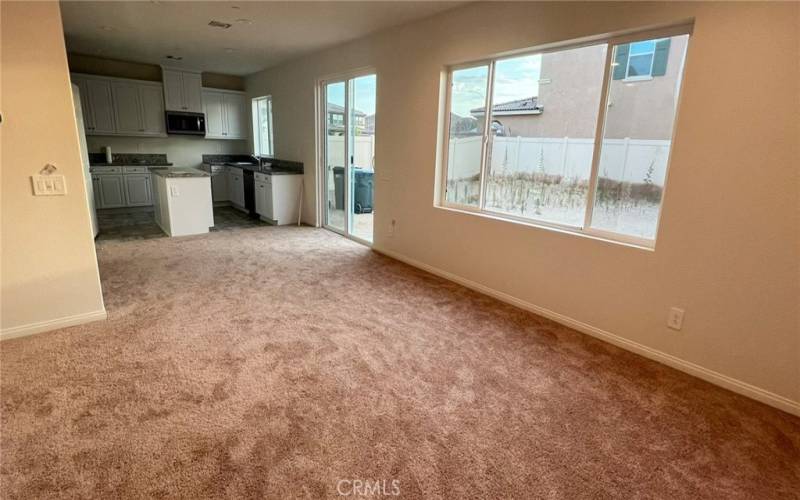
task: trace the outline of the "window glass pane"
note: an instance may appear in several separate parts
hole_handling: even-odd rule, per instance
[[[599,229],[646,239],[655,239],[671,144],[673,126],[680,87],[688,35],[681,35],[659,41],[653,66],[660,65],[664,75],[654,76],[652,80],[633,82],[621,80],[610,80],[608,102],[603,133],[594,208],[592,215],[592,227]]]
[[[259,155],[271,155],[271,113],[270,98],[262,98],[258,100],[258,104],[257,108],[258,116],[257,122],[258,126]]]
[[[628,77],[636,76],[646,76],[650,75],[653,55],[651,54],[644,55],[633,55],[629,57]]]
[[[584,225],[593,153],[606,55],[606,44],[603,44],[501,60],[496,63],[494,76],[491,135],[485,205],[486,210],[532,219],[580,227]],[[482,107],[472,112],[479,119],[484,111]],[[478,119],[481,129],[484,122]]]
[[[655,49],[655,44],[656,40],[648,40],[646,41],[635,42],[630,44],[630,53],[631,55],[652,53]]]
[[[485,107],[488,79],[488,66],[477,67],[453,71],[450,101],[450,118],[446,197],[446,202],[477,206],[480,198],[480,178],[482,155],[482,123],[480,117],[472,113],[475,109]]]

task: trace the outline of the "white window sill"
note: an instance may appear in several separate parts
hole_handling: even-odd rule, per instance
[[[622,80],[623,82],[628,83],[649,81],[653,80],[653,77],[648,75],[648,76],[627,77]]]
[[[472,208],[434,204],[434,208],[457,213],[470,215],[497,221],[525,226],[537,229],[551,231],[568,235],[581,237],[597,241],[619,245],[631,248],[653,252],[655,251],[655,240],[650,240],[593,229],[585,229],[541,221],[522,219]]]

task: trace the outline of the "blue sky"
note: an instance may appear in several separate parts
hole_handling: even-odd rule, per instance
[[[368,75],[354,79],[354,97],[353,104],[354,108],[363,112],[367,115],[371,115],[375,113],[376,103],[376,75]],[[345,84],[342,83],[328,85],[327,94],[328,101],[344,107],[344,98]]]
[[[495,66],[495,77],[493,93],[493,104],[498,104],[514,100],[538,95],[541,69],[541,54],[532,55],[498,61]],[[461,116],[470,116],[469,109],[485,106],[486,80],[488,71],[486,67],[478,67],[461,70],[457,70],[454,74],[452,96],[452,111]]]

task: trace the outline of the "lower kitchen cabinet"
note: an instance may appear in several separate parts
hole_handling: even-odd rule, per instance
[[[255,199],[256,211],[263,220],[279,225],[296,223],[299,215],[301,191],[303,175],[268,175],[257,172],[254,177],[255,185]]]
[[[129,174],[124,176],[127,206],[148,206],[153,204],[151,188],[150,174]]]
[[[122,173],[121,167],[111,167],[108,172],[92,172],[92,180],[95,199],[95,207],[99,209],[128,207],[149,206],[153,204],[151,176],[144,167],[130,167],[135,172],[129,173]]]
[[[245,205],[244,182],[244,178],[242,169],[232,167],[228,167],[228,197],[231,203],[237,208],[244,209]]]
[[[98,208],[112,208],[123,207],[127,205],[126,200],[124,177],[122,174],[96,174],[99,196],[99,201]]]

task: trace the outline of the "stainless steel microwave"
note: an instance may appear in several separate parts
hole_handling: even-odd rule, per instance
[[[194,135],[205,136],[206,132],[205,115],[201,113],[166,111],[166,128],[168,134],[173,134]]]

